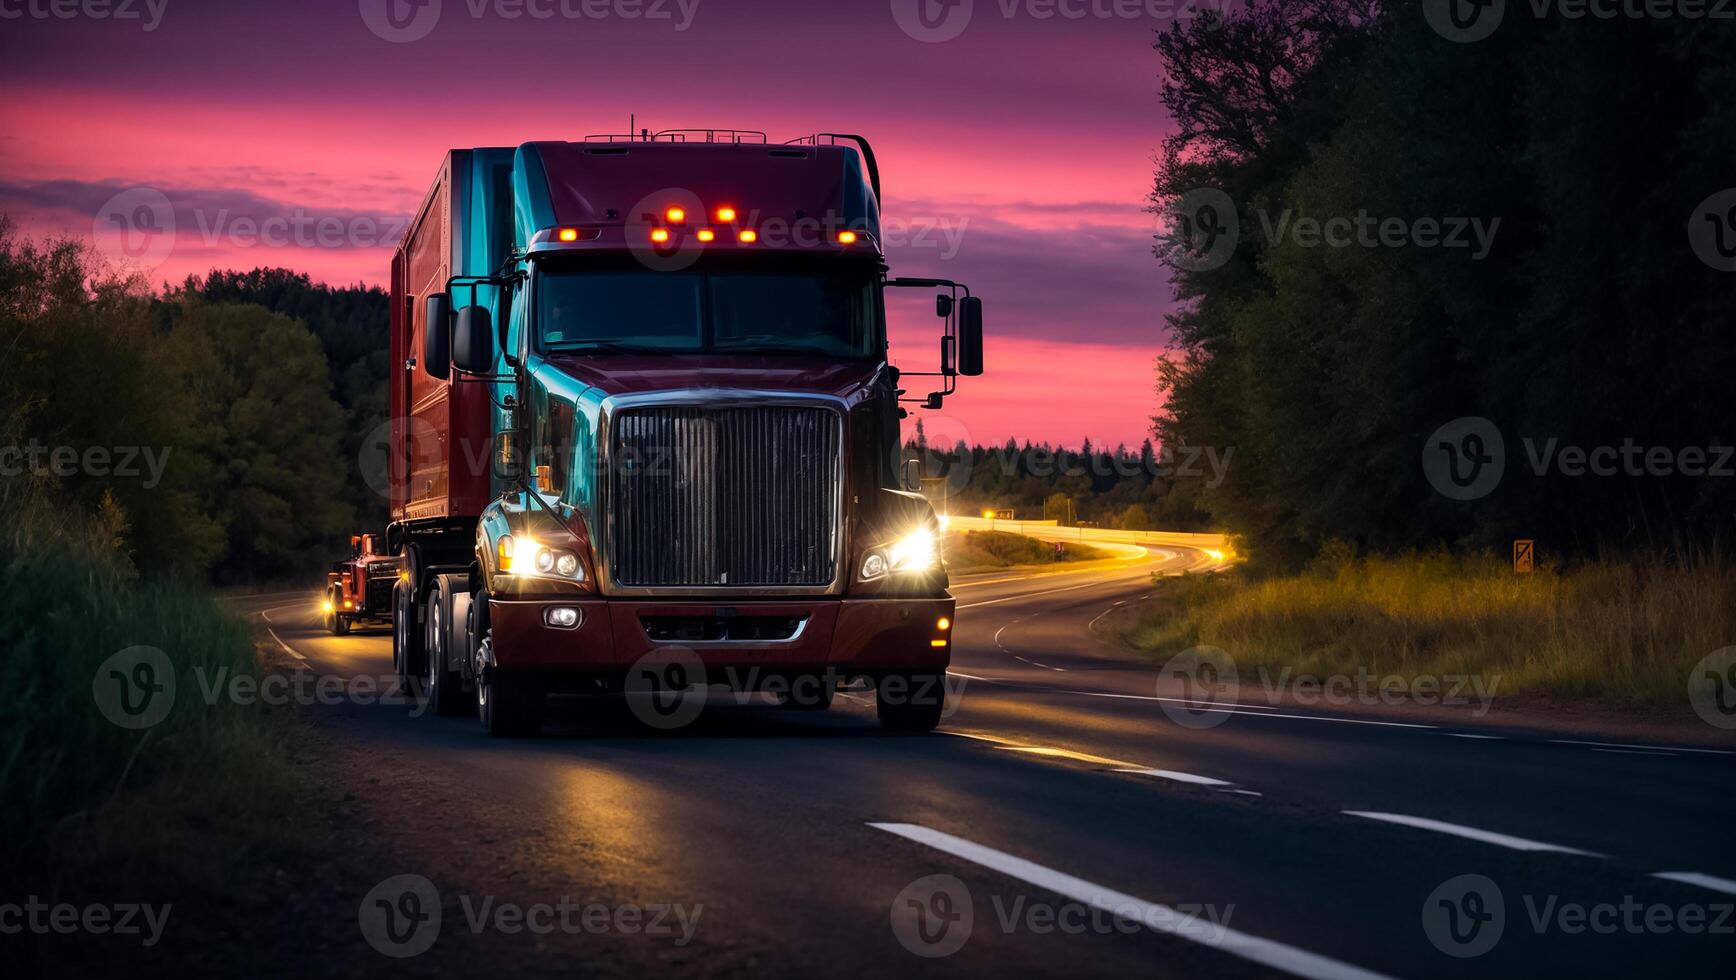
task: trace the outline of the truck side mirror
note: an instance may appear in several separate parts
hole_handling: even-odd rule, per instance
[[[959,339],[959,374],[972,377],[981,376],[984,372],[983,328],[982,303],[981,299],[973,296],[964,298],[960,303],[960,313],[958,329]]]
[[[425,329],[423,354],[425,371],[431,376],[442,379],[448,378],[450,373],[451,308],[450,297],[445,293],[432,293],[425,299]]]
[[[453,334],[453,363],[462,371],[473,374],[488,374],[494,370],[494,343],[492,322],[489,310],[483,306],[471,305],[459,311]]]
[[[949,377],[957,374],[956,353],[957,345],[954,337],[944,335],[941,339],[941,352],[940,357],[942,374]]]
[[[903,461],[901,468],[901,482],[905,490],[918,493],[921,489],[921,477],[923,466],[921,459],[910,458]]]
[[[352,556],[358,556],[362,553],[361,550],[362,538],[359,536],[351,536],[350,541]]]

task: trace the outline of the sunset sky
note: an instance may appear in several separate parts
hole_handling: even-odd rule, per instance
[[[863,132],[875,143],[884,177],[886,218],[906,222],[908,242],[889,251],[894,274],[959,278],[986,298],[990,373],[971,380],[927,426],[934,435],[993,444],[1008,439],[1138,444],[1156,407],[1152,381],[1170,294],[1150,247],[1154,221],[1141,210],[1167,123],[1158,99],[1158,60],[1149,43],[1162,18],[1089,15],[1133,8],[1077,0],[1062,5],[1088,16],[1041,18],[1045,4],[995,0],[932,5],[928,22],[916,18],[917,0],[564,0],[495,0],[334,0],[328,3],[89,0],[71,11],[127,10],[137,18],[52,17],[46,0],[25,1],[21,18],[0,20],[0,206],[30,234],[89,234],[115,194],[140,186],[164,193],[175,211],[174,247],[151,274],[167,281],[218,267],[288,266],[330,283],[386,283],[391,242],[354,240],[263,245],[236,231],[238,218],[375,218],[385,230],[419,204],[445,149],[624,131],[630,112],[651,129],[702,126],[765,130],[777,141],[817,131]],[[927,370],[933,319],[894,333],[897,359]]]

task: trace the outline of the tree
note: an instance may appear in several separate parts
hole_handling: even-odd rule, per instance
[[[109,273],[85,243],[51,239],[39,245],[17,240],[5,216],[0,214],[0,349],[5,349],[6,375],[0,386],[0,445],[22,453],[0,479],[0,493],[15,502],[32,495],[64,510],[93,517],[112,534],[115,547],[140,571],[202,573],[221,548],[221,527],[201,509],[200,492],[209,466],[194,441],[193,402],[188,392],[163,380],[172,372],[142,279]]]
[[[1117,523],[1122,530],[1140,531],[1151,530],[1152,528],[1150,520],[1144,507],[1137,503],[1129,505],[1122,513]]]
[[[185,297],[168,341],[176,356],[176,381],[195,397],[199,445],[216,466],[203,491],[204,504],[226,529],[226,550],[217,569],[227,581],[255,581],[295,574],[319,563],[348,530],[355,514],[346,501],[346,485],[358,479],[355,461],[341,452],[345,414],[331,397],[327,365],[317,339],[299,322],[254,305],[214,304]]]
[[[1731,22],[1659,21],[1633,31],[1562,19],[1509,19],[1493,37],[1474,45],[1442,44],[1415,3],[1255,2],[1244,10],[1173,26],[1156,41],[1166,69],[1164,100],[1178,121],[1154,181],[1153,208],[1170,218],[1189,190],[1215,188],[1234,202],[1239,239],[1223,261],[1190,265],[1176,243],[1159,247],[1182,303],[1168,318],[1173,348],[1159,363],[1162,443],[1235,449],[1235,463],[1221,487],[1185,479],[1215,519],[1245,536],[1256,560],[1296,566],[1335,537],[1366,551],[1498,546],[1517,536],[1545,538],[1558,551],[1705,549],[1736,532],[1733,481],[1653,474],[1588,478],[1529,469],[1538,446],[1696,446],[1728,444],[1736,392],[1726,381],[1736,366],[1728,319],[1736,287],[1693,256],[1680,219],[1728,182],[1727,161],[1736,155],[1736,68],[1723,54],[1736,38]],[[1462,417],[1486,418],[1507,436],[1506,477],[1488,497],[1464,502],[1434,491],[1420,463],[1428,435]],[[1408,236],[1421,220],[1501,220],[1485,251],[1421,246],[1421,237],[1334,248],[1271,230],[1277,222],[1398,218]]]

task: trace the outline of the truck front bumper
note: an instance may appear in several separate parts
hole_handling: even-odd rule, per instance
[[[846,676],[880,676],[885,674],[943,672],[950,661],[954,599],[839,599],[743,602],[738,604],[644,600],[490,600],[490,618],[496,667],[509,670],[565,670],[601,673],[623,671],[640,658],[672,650],[692,651],[708,668],[756,668],[777,673],[833,672]],[[787,619],[801,623],[790,638],[779,640],[654,639],[648,625],[670,620],[726,622],[739,616],[763,620]],[[571,629],[549,625],[550,609],[577,609],[580,621]]]

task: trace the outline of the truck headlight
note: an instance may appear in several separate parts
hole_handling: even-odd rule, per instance
[[[510,535],[504,535],[498,540],[497,551],[500,572],[531,577],[550,578],[583,581],[585,577],[577,557],[571,552],[548,546],[530,538],[514,538]]]
[[[862,581],[872,581],[893,573],[925,572],[934,568],[940,559],[936,539],[933,529],[924,527],[909,533],[887,548],[869,553],[864,560],[859,574]]]

